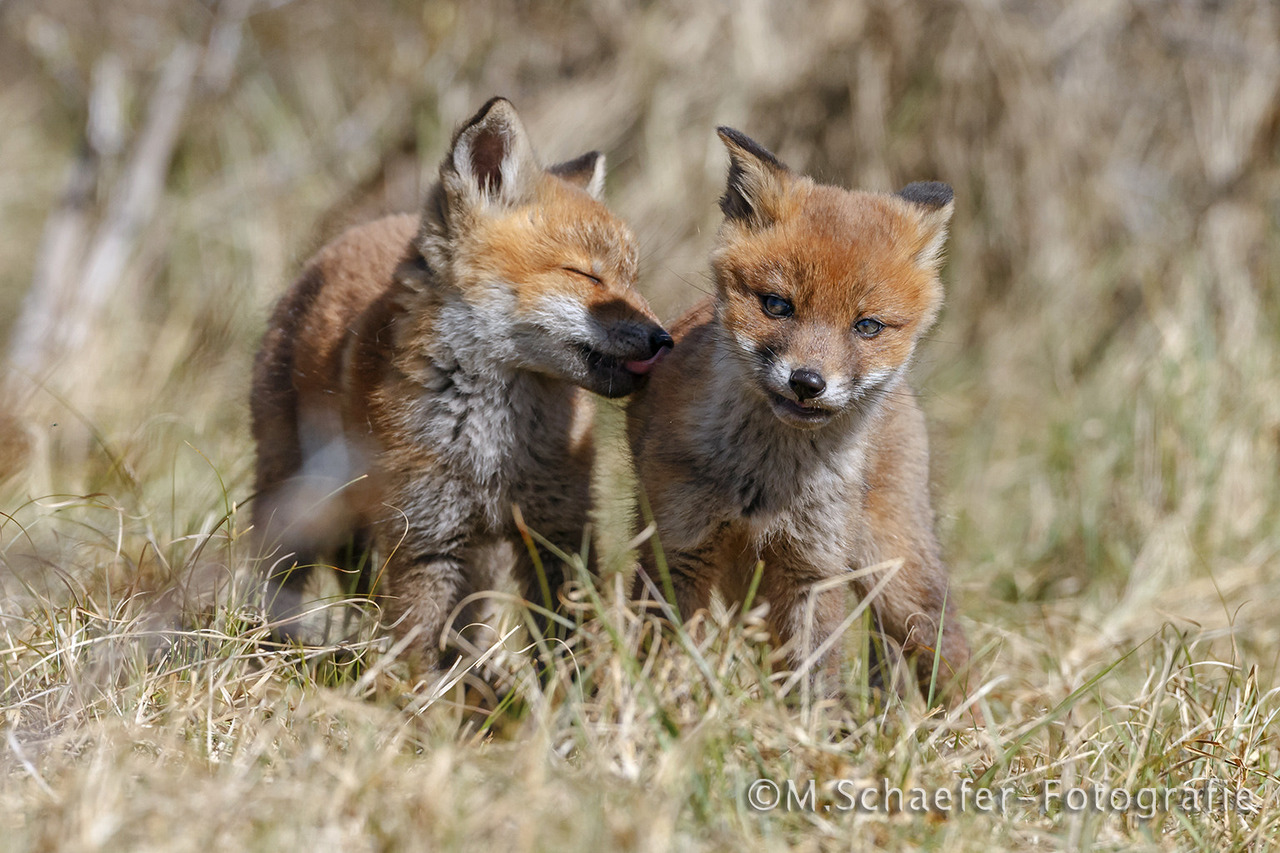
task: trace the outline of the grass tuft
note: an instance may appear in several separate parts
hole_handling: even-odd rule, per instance
[[[1274,618],[1280,548],[1280,23],[1270,0],[1147,8],[1144,4],[969,3],[814,0],[796,4],[430,2],[336,5],[329,3],[0,2],[0,337],[7,367],[0,375],[0,833],[6,849],[138,850],[471,848],[644,850],[750,848],[1266,850],[1280,845],[1280,631]],[[951,593],[976,649],[971,701],[952,709],[871,691],[869,623],[851,619],[843,705],[808,698],[767,641],[761,604],[674,635],[622,604],[635,548],[625,454],[602,459],[594,529],[583,536],[607,570],[589,579],[575,554],[558,622],[500,592],[490,597],[501,618],[467,632],[476,652],[438,685],[414,684],[372,601],[351,601],[336,580],[316,593],[334,642],[280,648],[253,602],[246,511],[253,465],[245,399],[250,365],[270,305],[308,254],[348,224],[419,204],[455,123],[496,92],[514,99],[548,162],[597,148],[609,154],[609,201],[640,237],[644,290],[664,318],[702,298],[725,166],[714,126],[739,126],[797,169],[846,186],[892,191],[913,180],[944,179],[956,189],[943,320],[922,345],[913,382],[931,424],[939,529],[956,582]],[[914,808],[844,811],[850,793],[878,787],[990,791],[1005,810]],[[1152,809],[1072,808],[1066,797],[1115,791],[1183,794]],[[601,403],[599,432],[617,444],[622,410]],[[784,803],[764,809],[751,798],[773,784]]]

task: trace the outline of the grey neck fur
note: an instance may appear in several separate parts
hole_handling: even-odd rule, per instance
[[[408,316],[432,316],[432,327],[427,347],[414,355],[403,342],[399,347],[403,355],[421,365],[408,376],[423,389],[413,411],[412,430],[418,440],[436,449],[457,478],[472,482],[482,495],[490,516],[501,516],[511,501],[510,485],[537,455],[531,449],[561,439],[568,432],[572,388],[566,382],[523,369],[510,343],[509,306],[500,303],[501,286],[494,284],[489,305],[477,306],[433,275],[428,285],[412,296]]]
[[[859,482],[866,455],[863,441],[867,430],[881,411],[879,395],[813,431],[793,427],[777,419],[766,401],[753,390],[757,381],[725,332],[714,324],[711,360],[729,376],[715,384],[713,393],[699,403],[695,415],[704,426],[696,456],[704,461],[706,481],[728,483],[731,493],[725,496],[743,517],[769,518],[800,503],[829,498],[833,490],[842,491],[848,483]]]

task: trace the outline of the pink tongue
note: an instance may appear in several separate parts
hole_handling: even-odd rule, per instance
[[[664,357],[669,350],[669,347],[662,347],[651,357],[642,361],[628,361],[624,363],[625,370],[637,375],[645,375]]]

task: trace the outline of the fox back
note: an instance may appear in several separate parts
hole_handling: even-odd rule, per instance
[[[592,410],[586,390],[614,398],[634,391],[672,342],[635,289],[636,249],[629,229],[601,203],[605,162],[594,152],[545,170],[538,162],[512,105],[495,98],[457,132],[420,218],[391,217],[350,230],[320,251],[277,305],[255,366],[252,408],[258,455],[254,524],[265,551],[273,553],[268,590],[273,618],[283,624],[297,615],[307,565],[334,560],[335,549],[349,542],[358,555],[373,545],[372,575],[386,575],[379,590],[400,635],[415,635],[414,656],[427,667],[434,664],[452,618],[467,619],[464,597],[493,586],[495,557],[520,541],[511,507],[519,505],[529,526],[566,550],[576,550],[587,519]],[[530,560],[517,559],[517,581],[527,594],[537,588]],[[545,558],[554,590],[556,562]]]
[[[629,430],[641,484],[652,507],[679,614],[688,619],[717,590],[733,603],[745,598],[757,561],[765,561],[758,594],[770,603],[770,622],[779,639],[791,644],[793,664],[834,673],[836,633],[846,612],[843,591],[822,582],[846,575],[870,601],[882,630],[898,647],[918,657],[920,678],[932,679],[936,640],[942,630],[938,684],[967,665],[968,651],[947,599],[947,573],[939,554],[928,496],[928,451],[924,422],[904,378],[917,342],[935,320],[943,298],[937,270],[953,205],[950,188],[938,183],[913,184],[897,194],[846,191],[795,174],[760,145],[734,130],[720,129],[731,158],[728,185],[720,204],[725,217],[712,257],[716,293],[675,324],[676,347],[629,409]],[[656,594],[655,558],[645,553],[636,595]],[[871,573],[879,563],[901,560],[899,567]]]

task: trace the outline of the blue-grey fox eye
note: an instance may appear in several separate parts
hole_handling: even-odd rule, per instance
[[[768,315],[776,317],[786,317],[791,316],[794,312],[793,304],[788,300],[775,294],[765,294],[760,297],[763,309]]]
[[[863,318],[854,325],[855,332],[865,338],[872,338],[879,334],[884,328],[884,324],[877,320],[870,318]]]

